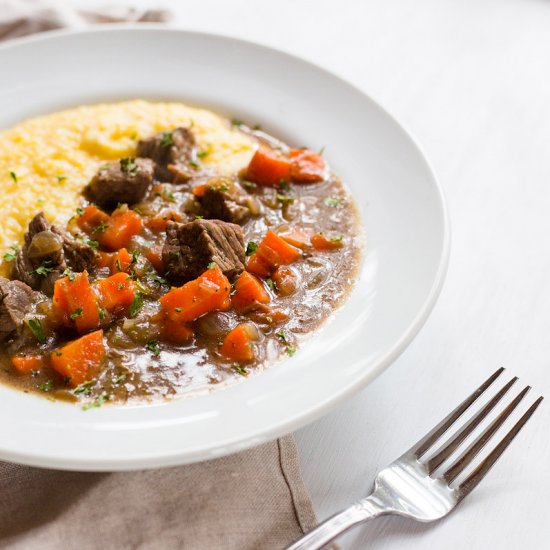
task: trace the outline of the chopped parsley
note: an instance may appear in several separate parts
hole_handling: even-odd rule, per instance
[[[12,180],[16,183],[18,182],[18,178],[15,172],[14,171],[10,171],[9,173]]]
[[[170,202],[176,202],[176,200],[175,196],[172,192],[168,192],[166,190],[163,194],[164,199]]]
[[[70,318],[74,320],[75,319],[82,317],[83,313],[83,309],[81,308],[77,308],[70,316]]]
[[[243,121],[239,119],[233,118],[231,121],[231,125],[235,127],[239,127],[243,125],[244,125],[244,123]]]
[[[132,259],[130,265],[134,265],[137,264],[139,258],[141,254],[142,253],[138,250],[134,250],[133,252],[132,250]]]
[[[104,319],[106,316],[106,311],[102,308],[98,306],[98,311],[99,317],[100,319]]]
[[[51,380],[47,380],[47,381],[39,385],[38,388],[39,389],[44,392],[49,392],[52,388],[53,390],[53,381]]]
[[[341,199],[334,197],[328,197],[324,199],[324,204],[327,206],[331,207],[335,207],[339,205],[341,201]]]
[[[196,214],[195,219],[204,219],[204,216],[202,215],[197,215]]]
[[[253,182],[246,180],[244,180],[241,182],[244,187],[248,189],[255,189],[257,188],[257,184]]]
[[[129,311],[130,318],[134,318],[142,307],[144,302],[143,293],[139,291],[136,291],[133,298]]]
[[[167,280],[154,273],[148,273],[147,276],[150,280],[160,286],[168,284]]]
[[[87,240],[86,243],[89,246],[93,249],[96,250],[98,249],[99,245],[98,241],[94,240]]]
[[[104,403],[110,399],[110,395],[106,392],[102,392],[97,398],[94,402],[87,403],[82,406],[82,410],[86,411],[93,408],[97,408],[101,407]]]
[[[291,356],[295,354],[296,350],[295,346],[291,345],[289,345],[286,347],[286,351],[289,356]]]
[[[131,176],[136,176],[139,171],[139,168],[135,161],[135,157],[128,157],[120,159],[120,165],[121,171],[130,175]]]
[[[19,250],[17,246],[14,245],[10,247],[11,252],[6,252],[3,256],[3,260],[8,262],[12,262],[16,260],[18,250]]]
[[[58,176],[57,179],[59,183],[61,183],[67,179],[67,177],[65,176]]]
[[[76,212],[78,216],[82,216],[84,213],[84,209],[79,207],[79,208],[76,209]]]
[[[151,352],[154,356],[156,356],[160,355],[161,350],[159,345],[157,341],[153,340],[147,342],[145,346],[147,350]]]
[[[249,256],[253,254],[257,249],[258,248],[258,244],[257,243],[253,241],[249,241],[246,248],[246,256]]]
[[[275,283],[271,278],[267,278],[269,279],[266,279],[266,283],[270,289],[275,290],[273,291],[277,290],[277,288]]]
[[[73,282],[74,281],[76,276],[74,272],[71,268],[66,268],[64,272],[63,273],[64,276],[68,277],[69,281]]]
[[[245,369],[245,368],[238,364],[236,364],[231,367],[236,373],[237,373],[242,376],[246,377],[248,376],[248,372]]]
[[[173,133],[171,132],[164,132],[160,143],[160,146],[165,148],[170,146],[173,145]]]
[[[216,267],[216,263],[214,262],[210,262],[207,267],[209,268],[207,269],[214,269]]]
[[[280,194],[282,193],[277,193],[276,196],[277,201],[284,205],[287,204],[293,204],[295,200],[294,196],[290,195]]]
[[[343,240],[343,236],[342,235],[338,235],[338,236],[331,237],[330,240],[332,242],[341,242]]]
[[[213,146],[209,145],[208,146],[206,149],[202,150],[197,153],[197,157],[202,160],[203,159],[210,155]]]
[[[49,266],[51,265],[51,261],[47,260],[44,260],[37,268],[30,272],[30,274],[36,274],[45,277],[51,272],[53,271],[53,268]]]
[[[36,318],[28,319],[28,325],[31,330],[38,341],[38,342],[42,344],[46,342],[46,337],[40,320]]]
[[[191,167],[196,170],[200,169],[200,164],[193,160],[189,160],[188,162]]]
[[[107,223],[103,222],[100,223],[100,224],[95,227],[92,231],[91,235],[105,231],[109,226]]]
[[[281,190],[288,190],[290,187],[289,183],[284,179],[280,179],[279,182],[278,188]]]
[[[276,335],[281,341],[282,343],[287,344],[288,344],[288,340],[284,331],[282,330],[278,332],[277,331]]]
[[[114,380],[115,384],[119,384],[125,381],[127,377],[128,376],[124,373],[122,374],[121,374]]]
[[[122,282],[118,282],[117,285],[118,290],[124,290],[124,284]]]
[[[73,390],[73,394],[76,395],[89,395],[91,392],[91,388],[95,385],[96,381],[97,380],[91,380],[82,383]]]

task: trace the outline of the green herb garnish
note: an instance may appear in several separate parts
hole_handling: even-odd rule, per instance
[[[202,160],[202,159],[206,158],[210,154],[212,150],[212,146],[211,145],[207,145],[209,146],[204,150],[200,151],[197,153],[197,157]]]
[[[29,273],[32,274],[36,274],[45,277],[51,272],[54,270],[51,266],[50,268],[51,262],[50,260],[43,260],[45,261],[41,262],[40,266]]]
[[[73,394],[76,395],[89,395],[91,392],[91,388],[95,385],[96,381],[97,380],[91,380],[82,383],[73,390]]]
[[[47,380],[47,381],[39,385],[38,388],[39,389],[44,392],[49,392],[53,387],[53,381],[51,380]]]
[[[157,341],[153,340],[152,340],[148,342],[147,342],[145,346],[147,350],[151,352],[154,356],[156,356],[160,355],[161,350]]]
[[[138,291],[136,291],[133,298],[129,311],[130,318],[134,318],[142,307],[144,303],[144,300],[142,292]]]
[[[289,356],[295,355],[296,349],[293,345],[289,345],[286,347],[286,351]]]
[[[173,145],[173,133],[171,132],[164,132],[161,140],[160,145],[162,147],[168,147],[172,145]]]
[[[248,376],[248,372],[242,366],[238,364],[236,364],[231,366],[231,368],[240,375],[246,377]]]
[[[36,318],[28,319],[28,325],[31,330],[38,341],[42,344],[46,342],[46,337],[40,320]]]
[[[72,269],[67,267],[63,273],[64,276],[68,277],[68,279],[72,282],[74,281],[76,276]]]
[[[74,320],[80,317],[82,317],[83,313],[83,309],[81,308],[77,308],[70,316],[70,318]]]
[[[290,195],[286,195],[278,193],[277,192],[276,197],[277,201],[283,204],[293,204],[295,200],[294,196]]]
[[[231,125],[236,127],[240,127],[240,126],[244,125],[244,122],[241,120],[234,118],[231,121]]]
[[[10,171],[9,173],[12,180],[16,183],[18,182],[18,178],[15,172],[14,171]]]
[[[78,216],[82,216],[84,213],[84,209],[79,207],[79,208],[76,209],[77,214]]]
[[[266,279],[266,283],[270,289],[271,289],[275,291],[277,288],[275,283],[271,278],[267,278],[269,279]]]
[[[334,197],[328,197],[324,199],[324,204],[327,206],[331,207],[335,207],[340,204],[341,200],[341,199]]]
[[[118,376],[117,377],[114,382],[116,383],[114,384],[119,384],[125,381],[127,377],[127,375],[123,373]]]
[[[110,395],[106,392],[101,393],[94,402],[87,403],[82,406],[82,410],[85,411],[94,408],[98,408],[102,406],[106,401],[110,399]]]
[[[253,254],[257,249],[258,248],[258,244],[257,243],[253,241],[249,241],[246,248],[246,256],[249,256]]]
[[[94,240],[87,240],[86,243],[89,246],[93,249],[96,250],[98,249],[99,245],[98,241]]]
[[[67,177],[65,176],[58,176],[57,179],[59,183],[61,183],[67,179]]]
[[[214,269],[216,267],[216,263],[214,262],[210,262],[207,267],[209,268],[207,269]]]
[[[120,165],[121,171],[130,175],[130,176],[136,176],[139,170],[139,166],[135,162],[135,157],[128,157],[120,159]]]
[[[19,250],[17,246],[14,245],[10,247],[11,251],[12,252],[6,252],[3,256],[3,260],[9,262],[15,261],[16,259],[18,250]]]
[[[107,223],[103,222],[100,223],[100,224],[93,229],[91,234],[94,235],[94,234],[102,232],[106,230],[109,226]]]
[[[195,161],[193,160],[189,160],[188,163],[192,168],[196,170],[200,169],[200,165]]]

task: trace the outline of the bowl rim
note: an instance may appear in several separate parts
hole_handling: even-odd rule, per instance
[[[442,223],[441,247],[436,271],[429,291],[422,305],[401,335],[371,367],[366,373],[325,401],[323,406],[307,410],[302,413],[261,431],[261,435],[253,431],[223,443],[223,455],[245,449],[257,443],[257,436],[266,441],[293,431],[310,423],[334,410],[340,403],[358,393],[387,368],[401,355],[419,332],[430,315],[441,292],[448,269],[451,245],[451,229],[448,205],[440,182],[432,165],[419,142],[407,126],[393,116],[377,98],[339,75],[303,57],[282,49],[223,33],[204,32],[170,25],[154,23],[133,24],[102,24],[87,28],[69,29],[58,29],[13,39],[0,45],[0,53],[21,46],[74,35],[112,33],[158,32],[191,35],[208,39],[223,39],[231,42],[277,54],[314,69],[366,98],[401,131],[422,161],[436,196]],[[116,459],[110,458],[99,460],[94,458],[93,464],[84,459],[44,457],[1,449],[2,459],[28,465],[82,471],[124,471],[147,468],[168,467],[212,458],[217,445],[195,449],[152,456],[141,455],[133,458]]]

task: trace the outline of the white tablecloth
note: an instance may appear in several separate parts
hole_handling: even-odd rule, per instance
[[[176,25],[189,29],[217,32],[249,39],[298,54],[337,73],[375,97],[414,133],[434,165],[447,195],[452,222],[453,240],[448,278],[441,297],[424,329],[402,357],[368,388],[339,410],[296,433],[305,476],[321,519],[367,493],[377,470],[393,459],[500,365],[550,397],[550,132],[550,2],[542,0],[284,0],[274,2],[247,0],[202,0],[198,2],[163,2],[176,12]],[[352,549],[402,550],[426,548],[486,550],[541,549],[550,547],[547,538],[550,509],[550,437],[550,412],[546,401],[479,489],[451,516],[438,524],[422,525],[395,518],[384,518],[359,528],[342,540],[342,547]],[[86,0],[81,3],[96,6],[105,2]],[[137,0],[136,5],[155,4]]]

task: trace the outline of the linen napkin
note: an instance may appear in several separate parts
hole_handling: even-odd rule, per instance
[[[62,548],[85,550],[136,549],[189,549],[266,550],[282,548],[313,527],[316,521],[311,502],[300,473],[298,457],[293,437],[286,437],[231,456],[175,468],[122,473],[80,473],[41,469],[0,462],[0,547],[16,550],[56,550]],[[78,11],[67,2],[31,0],[0,0],[0,40],[63,27],[76,27],[99,22],[168,21],[169,13],[159,10],[140,10],[117,7],[100,11]]]

